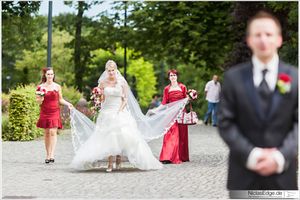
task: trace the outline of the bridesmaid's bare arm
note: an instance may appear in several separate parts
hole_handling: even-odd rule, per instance
[[[58,86],[59,100],[59,102],[60,104],[68,106],[69,109],[72,109],[73,107],[73,105],[65,100],[63,99],[62,90],[60,85],[56,85]]]

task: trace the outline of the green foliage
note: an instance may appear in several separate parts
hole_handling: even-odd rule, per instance
[[[187,89],[195,89],[198,93],[198,99],[192,102],[192,105],[195,112],[197,112],[199,119],[203,118],[207,109],[207,102],[205,98],[205,94],[204,92],[205,86],[208,81],[212,80],[212,76],[215,74],[220,76],[221,72],[221,70],[217,69],[211,69],[204,65],[200,67],[196,67],[192,65],[179,65],[177,69],[179,73],[178,81],[181,82],[186,85]]]
[[[200,66],[202,62],[206,62],[209,68],[213,68],[218,67],[223,64],[226,53],[231,47],[231,42],[230,37],[232,34],[229,30],[229,26],[231,18],[229,14],[232,2],[146,2],[142,3],[138,2],[133,4],[133,9],[128,17],[130,26],[134,31],[128,32],[128,45],[138,51],[141,51],[143,56],[147,58],[151,58],[155,60],[165,60],[168,65],[174,65],[180,63],[191,63]]]
[[[36,43],[40,43],[42,36],[46,30],[44,27],[47,27],[46,22],[46,18],[41,17],[21,16],[23,17],[13,15],[6,18],[2,18],[2,72],[2,81],[2,91],[8,92],[10,88],[16,86],[17,83],[23,82],[26,83],[22,80],[23,76],[23,71],[20,72],[15,70],[15,63],[17,58],[22,54],[23,50],[31,50]],[[5,79],[8,75],[11,79]]]
[[[25,86],[20,86],[10,92],[9,116],[8,128],[8,132],[2,132],[2,139],[4,140],[21,141],[25,141],[32,140],[42,135],[42,130],[36,127],[36,123],[39,117],[39,106],[36,101],[35,91],[37,87],[32,84]]]
[[[130,60],[128,69],[128,73],[131,77],[135,77],[135,87],[139,103],[142,108],[144,108],[148,106],[151,101],[152,97],[152,95],[156,93],[156,87],[155,89],[156,82],[156,78],[154,74],[153,64],[144,60],[143,58],[141,58],[134,60]]]
[[[228,57],[227,61],[225,64],[225,68],[230,67],[238,63],[244,62],[250,59],[251,55],[251,52],[247,45],[245,41],[245,36],[246,24],[249,18],[253,16],[257,12],[262,9],[271,11],[278,18],[282,25],[283,45],[281,49],[279,49],[279,54],[281,59],[291,64],[298,65],[298,2],[292,2],[286,1],[279,2],[272,1],[268,2],[233,2],[233,19],[231,23],[231,31],[235,34],[230,38],[233,42],[233,48],[227,53]]]
[[[24,17],[29,16],[33,13],[36,13],[39,9],[41,2],[37,1],[21,1],[17,2],[11,1],[2,1],[2,12],[3,18],[6,18],[10,16],[19,16]]]
[[[1,95],[2,99],[1,103],[2,109],[2,113],[7,114],[9,105],[9,94],[3,93],[2,92],[2,97]]]
[[[134,94],[136,94],[140,103],[141,107],[147,107],[151,101],[152,95],[156,93],[156,87],[155,89],[156,81],[156,77],[155,77],[153,64],[144,60],[142,57],[137,57],[138,53],[130,49],[127,49],[127,80]],[[90,93],[93,87],[97,86],[98,82],[97,82],[100,75],[105,69],[105,64],[109,59],[114,60],[117,64],[120,72],[122,73],[124,69],[123,66],[123,56],[124,48],[118,47],[114,52],[114,54],[108,51],[102,49],[98,49],[91,52],[92,58],[89,66],[84,80],[87,86],[86,90],[86,94]]]
[[[74,85],[74,71],[72,61],[71,61],[73,50],[65,46],[67,44],[72,40],[72,36],[65,31],[61,31],[55,30],[53,34],[52,55],[52,66],[54,69],[56,77],[55,76],[55,81],[61,84],[65,83],[68,85]],[[37,44],[32,50],[24,50],[22,56],[19,56],[19,58],[16,62],[16,68],[19,72],[23,72],[23,82],[28,83],[37,83],[41,80],[41,75],[37,77],[37,74],[41,74],[41,68],[45,67],[47,56],[47,32],[43,36],[41,43]]]
[[[71,86],[62,85],[62,91],[63,97],[65,100],[69,102],[75,107],[79,101],[82,97],[82,95],[75,87]],[[65,106],[62,105],[61,108],[61,118],[64,129],[70,128],[70,113],[69,109]]]
[[[298,3],[296,2],[268,2],[267,5],[273,9],[276,13],[280,14],[284,13],[284,17],[280,17],[282,22],[284,18],[283,31],[283,39],[284,37],[283,45],[279,52],[280,56],[281,59],[295,66],[298,66],[298,12]]]
[[[91,51],[91,59],[85,72],[85,77],[84,75],[83,80],[85,87],[86,88],[83,88],[84,95],[88,97],[89,100],[89,96],[91,92],[92,88],[98,85],[98,80],[101,74],[101,73],[105,71],[105,63],[110,59],[114,60],[118,65],[119,67],[119,64],[122,58],[112,54],[112,53],[103,49],[97,49],[93,51]]]
[[[82,71],[75,72],[74,56],[76,21],[76,14],[62,14],[53,18],[54,35],[53,36],[52,61],[56,76],[56,81],[60,84],[64,83],[70,86],[75,86],[75,74],[82,73],[83,77],[82,89],[85,96],[89,96],[92,87],[96,86],[99,76],[104,70],[105,62],[109,59],[115,60],[123,74],[124,52],[123,48],[126,44],[128,65],[127,79],[131,87],[136,92],[142,106],[146,105],[150,94],[155,92],[155,86],[160,91],[169,81],[164,77],[168,68],[180,68],[180,80],[187,85],[202,92],[206,83],[214,73],[221,74],[220,70],[249,59],[250,53],[244,40],[246,20],[259,9],[264,8],[272,10],[282,23],[284,42],[279,52],[281,58],[285,61],[294,65],[298,65],[298,2],[202,2],[198,1],[158,2],[144,1],[142,2],[114,2],[114,12],[110,15],[104,12],[92,18],[82,16],[80,45],[77,46],[80,51],[80,63]],[[3,90],[7,91],[17,83],[23,83],[38,82],[40,70],[46,63],[46,37],[47,17],[35,15],[37,6],[29,2],[7,3],[2,7],[2,70]],[[200,98],[194,103],[198,113],[202,113],[206,108],[206,102]],[[124,8],[126,4],[128,12],[127,27],[124,27]],[[92,1],[85,7],[84,12],[96,3],[102,3],[98,1]],[[78,9],[78,2],[68,4]],[[26,3],[29,9],[18,9]],[[146,76],[152,81],[146,86]],[[153,91],[145,91],[146,87],[153,88]],[[158,77],[158,82],[153,84],[152,79],[157,81],[154,76]],[[6,79],[7,75],[11,75],[11,79]],[[24,10],[27,14],[20,16]],[[11,10],[9,6],[17,6]],[[148,61],[152,67],[148,67]]]
[[[9,122],[8,119],[8,114],[6,114],[2,113],[2,137],[3,139],[3,134],[8,134],[9,133],[8,122]]]
[[[3,48],[2,55],[2,91],[8,92],[10,88],[15,86],[17,82],[21,82],[20,74],[15,72],[15,61],[17,56],[20,55],[23,50],[32,48],[32,44],[40,41],[42,35],[43,27],[43,21],[40,17],[36,17],[36,14],[38,11],[41,3],[37,1],[1,1],[2,7],[2,50]]]
[[[62,89],[63,98],[67,101],[71,103],[75,106],[78,102],[82,96],[82,95],[75,87],[71,86],[67,87],[69,86],[64,85],[63,84]]]

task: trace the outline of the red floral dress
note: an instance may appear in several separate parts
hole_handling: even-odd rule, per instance
[[[189,161],[188,138],[188,127],[187,125],[179,124],[177,122],[169,129],[168,133],[166,133],[164,137],[162,149],[160,155],[160,161],[170,161],[175,164],[178,164],[182,162]],[[185,85],[181,83],[178,83],[180,88],[181,88],[181,91],[178,90],[174,91],[169,91],[170,87],[170,85],[166,86],[164,90],[163,98],[162,103],[163,105],[169,103],[182,99],[186,97],[187,90]]]
[[[63,128],[60,116],[59,98],[59,94],[58,90],[47,91],[43,89],[39,86],[37,90],[38,91],[44,90],[45,92],[44,98],[43,102],[40,107],[40,117],[37,123],[37,127],[42,128],[48,129],[51,128],[56,128],[61,129]]]

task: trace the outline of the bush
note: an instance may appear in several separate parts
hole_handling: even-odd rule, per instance
[[[70,102],[75,107],[79,101],[81,99],[82,95],[75,87],[69,87],[65,85],[62,86],[62,91],[63,97],[66,101]],[[65,106],[61,106],[61,118],[64,128],[70,128],[70,116],[69,109]]]
[[[32,140],[42,135],[42,130],[36,127],[36,123],[39,117],[39,106],[36,101],[35,92],[36,86],[32,84],[25,86],[20,86],[10,92],[9,111],[8,109],[9,114],[8,123],[8,132],[2,132],[2,136],[3,140],[18,141],[25,141]]]
[[[75,87],[69,87],[65,85],[64,86],[63,84],[62,89],[63,98],[67,101],[71,103],[75,106],[78,102],[81,99],[82,95]]]
[[[8,125],[8,115],[6,114],[2,114],[2,136],[4,132],[5,133],[8,133],[9,132]]]
[[[179,70],[180,75],[178,79],[179,82],[181,82],[186,85],[187,89],[193,89],[197,90],[198,94],[198,98],[197,100],[192,102],[192,105],[193,109],[198,115],[199,120],[203,120],[205,113],[206,113],[208,104],[206,100],[205,91],[204,93],[205,86],[208,81],[212,80],[212,77],[214,74],[219,75],[223,73],[220,70],[216,69],[211,70],[204,65],[205,66],[198,67],[191,65],[189,66],[179,65],[177,69]],[[222,77],[219,77],[221,83],[222,85]]]
[[[8,111],[9,103],[9,94],[2,93],[2,99],[1,103],[2,107],[2,113],[5,113],[5,115]]]

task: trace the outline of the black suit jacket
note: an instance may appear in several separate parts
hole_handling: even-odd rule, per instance
[[[225,73],[218,115],[219,125],[219,133],[230,148],[228,178],[227,187],[231,190],[246,190],[252,182],[260,176],[256,173],[247,169],[246,164],[249,154],[254,147],[277,147],[283,155],[285,159],[285,167],[283,173],[269,176],[268,178],[272,179],[284,189],[297,189],[297,179],[296,172],[297,166],[296,161],[298,146],[298,70],[280,61],[279,66],[278,73],[285,73],[292,77],[292,85],[290,93],[281,94],[276,88],[273,94],[270,112],[266,115],[263,114],[259,104],[257,89],[254,86],[252,70],[253,66],[252,62],[244,63],[231,68]]]

